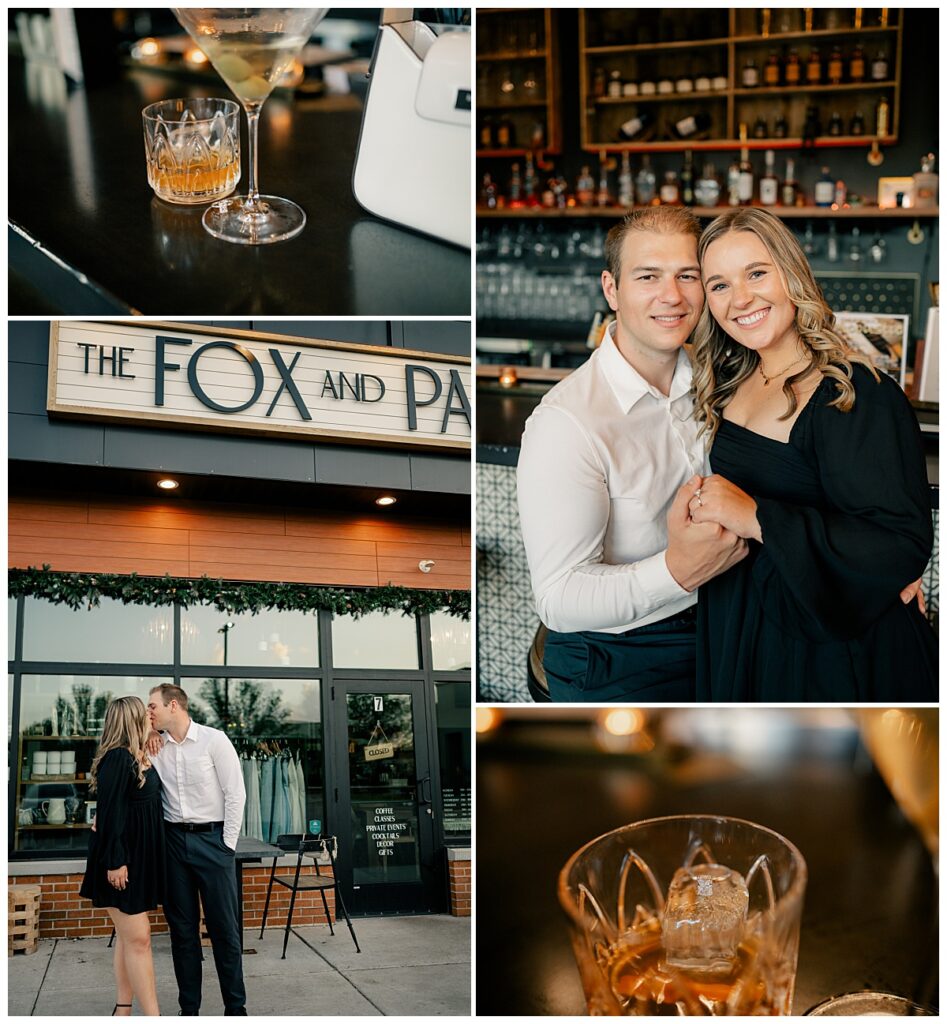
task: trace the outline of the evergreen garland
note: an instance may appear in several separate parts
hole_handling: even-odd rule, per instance
[[[46,563],[41,568],[9,569],[9,597],[27,596],[45,599],[55,604],[65,604],[74,610],[97,607],[102,598],[113,598],[128,604],[159,606],[176,604],[181,606],[212,605],[222,612],[255,614],[266,609],[309,612],[324,610],[339,616],[349,615],[355,618],[376,611],[388,612],[397,611],[410,616],[442,611],[467,621],[470,616],[470,591],[452,590],[421,590],[392,586],[358,589],[284,583],[214,581],[206,575],[198,579],[93,573],[55,572]]]

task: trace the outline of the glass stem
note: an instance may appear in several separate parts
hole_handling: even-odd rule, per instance
[[[247,108],[249,151],[248,186],[248,205],[255,206],[259,203],[258,175],[258,126],[260,114],[259,108],[252,110]]]

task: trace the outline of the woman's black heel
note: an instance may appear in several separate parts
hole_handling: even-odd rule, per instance
[[[115,1016],[118,1008],[131,1008],[133,1004],[120,1004],[116,1003],[114,1007],[111,1016]]]

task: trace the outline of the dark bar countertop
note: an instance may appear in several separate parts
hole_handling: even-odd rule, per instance
[[[799,1015],[827,997],[861,989],[889,991],[937,1005],[937,889],[930,856],[913,826],[902,815],[850,729],[803,729],[788,733],[765,732],[763,718],[788,712],[743,710],[744,722],[723,721],[734,709],[718,712],[718,733],[743,737],[744,755],[733,757],[723,751],[650,753],[640,760],[581,749],[577,723],[565,738],[562,726],[547,720],[504,725],[477,749],[477,1015],[585,1015],[585,1003],[566,924],[556,893],[558,873],[568,857],[588,840],[627,823],[665,814],[722,814],[757,822],[784,834],[800,848],[808,867],[793,1015]]]
[[[261,192],[291,198],[305,209],[309,221],[301,234],[288,242],[256,247],[216,241],[199,223],[204,207],[173,206],[157,199],[146,181],[141,109],[149,103],[168,98],[212,95],[233,98],[221,79],[199,83],[148,70],[130,70],[110,85],[66,88],[58,71],[9,58],[8,127],[10,314],[83,315],[132,312],[153,315],[470,315],[470,252],[380,220],[360,209],[350,187],[363,108],[356,97],[293,100],[278,91],[264,105],[260,127],[259,174]],[[243,175],[237,191],[246,191],[248,153],[245,116],[241,115]]]

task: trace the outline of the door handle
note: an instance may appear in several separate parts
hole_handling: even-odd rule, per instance
[[[431,776],[426,776],[417,782],[418,802],[423,805],[429,805],[433,803],[433,796],[425,796],[425,784],[431,785]]]

